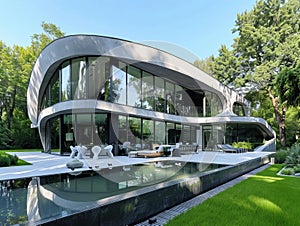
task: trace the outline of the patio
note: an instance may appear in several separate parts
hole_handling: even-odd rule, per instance
[[[90,165],[93,160],[92,158],[88,158],[82,159],[84,164],[82,168],[78,168],[73,170],[66,168],[66,163],[73,159],[69,156],[63,156],[38,152],[13,152],[11,153],[7,152],[13,155],[15,154],[21,159],[31,164],[32,165],[8,167],[0,167],[0,176],[1,180],[6,180],[39,176],[52,175],[70,172],[77,172],[91,170]],[[126,156],[117,156],[110,158],[100,158],[97,162],[98,169],[112,167],[124,166],[144,163],[162,160],[170,160],[191,162],[198,163],[210,163],[219,164],[234,165],[251,160],[256,158],[269,156],[274,152],[255,152],[237,153],[203,152],[198,152],[200,153],[183,155],[180,157],[169,157],[145,158],[130,158]]]

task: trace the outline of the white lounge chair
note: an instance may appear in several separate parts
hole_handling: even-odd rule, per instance
[[[106,146],[104,149],[106,152],[106,153],[109,157],[113,157],[113,153],[112,152],[113,146],[111,145]]]
[[[99,155],[101,151],[101,147],[99,146],[93,146],[95,147],[91,147],[93,148],[91,149],[93,153],[93,159],[98,159],[99,157]]]
[[[70,146],[71,152],[70,157],[73,158],[75,158],[76,153],[78,153],[78,151],[75,146],[74,148],[72,145]]]
[[[77,159],[78,158],[79,159],[83,159],[83,157],[88,149],[86,148],[88,147],[82,146],[77,146],[75,147],[78,151]]]

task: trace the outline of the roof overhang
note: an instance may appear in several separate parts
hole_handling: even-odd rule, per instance
[[[38,126],[38,117],[39,111],[38,107],[42,97],[44,87],[50,79],[56,69],[64,60],[81,56],[109,56],[124,59],[131,63],[136,64],[141,68],[158,75],[185,85],[188,89],[210,91],[216,93],[225,106],[229,104],[225,101],[230,99],[237,100],[244,100],[241,102],[247,102],[244,98],[232,90],[225,86],[209,75],[199,69],[192,64],[173,55],[155,48],[141,44],[119,39],[107,37],[91,35],[73,35],[61,38],[54,41],[44,48],[37,59],[33,68],[27,92],[27,98],[28,114],[33,126]]]

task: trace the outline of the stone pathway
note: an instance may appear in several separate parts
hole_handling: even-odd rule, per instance
[[[155,216],[154,216],[147,220],[143,222],[137,224],[134,226],[160,226],[164,225],[170,220],[175,217],[200,204],[206,200],[223,191],[230,187],[231,187],[240,182],[261,171],[265,169],[271,165],[267,164],[237,178],[230,181],[211,190],[197,196],[172,208],[164,211]]]

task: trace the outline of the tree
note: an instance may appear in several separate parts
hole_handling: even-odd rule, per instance
[[[253,91],[261,90],[267,98],[271,101],[278,127],[280,141],[282,146],[286,145],[285,127],[286,107],[285,95],[279,98],[280,94],[276,88],[275,81],[280,79],[284,74],[285,70],[293,71],[299,62],[300,51],[299,47],[300,7],[300,2],[297,0],[259,0],[251,11],[238,14],[233,32],[238,34],[232,45],[232,51],[222,46],[219,52],[219,56],[212,58],[212,65],[211,69],[215,77],[222,80],[227,84],[231,84],[235,87],[249,86]]]
[[[42,22],[41,27],[42,27],[44,32],[40,34],[34,34],[31,38],[31,46],[33,55],[34,55],[36,59],[38,55],[45,47],[45,46],[52,42],[54,40],[61,37],[65,36],[65,33],[60,30],[60,28],[55,25],[50,23]]]
[[[27,47],[23,47],[15,45],[12,48],[7,46],[0,40],[0,80],[1,84],[0,89],[0,130],[4,132],[2,135],[5,139],[0,139],[0,147],[6,147],[13,146],[22,147],[22,145],[28,146],[33,145],[28,142],[24,142],[25,138],[32,141],[32,137],[35,137],[35,131],[30,128],[30,122],[27,116],[27,106],[26,95],[28,83],[33,66],[36,59],[41,50],[54,39],[61,37],[64,35],[55,25],[42,22],[42,27],[45,33],[39,34],[34,34],[32,38],[32,44]]]
[[[194,65],[200,69],[208,74],[212,74],[212,73],[210,69],[211,64],[210,63],[210,58],[210,57],[203,60],[196,60],[194,63]]]
[[[300,94],[299,96],[300,90],[300,64],[295,68],[285,68],[280,72],[276,78],[275,82],[277,89],[277,91],[282,101],[286,101],[287,105],[292,106],[300,106]]]

